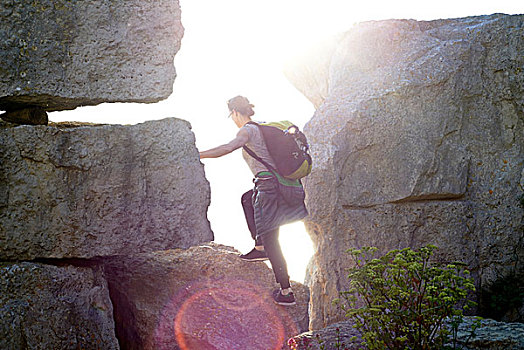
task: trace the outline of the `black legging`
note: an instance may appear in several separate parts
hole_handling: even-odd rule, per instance
[[[263,245],[270,262],[272,266],[276,281],[278,282],[283,290],[290,287],[289,277],[287,269],[287,265],[280,246],[278,238],[279,236],[279,231],[277,228],[276,230],[265,234],[261,236]]]
[[[256,239],[256,228],[254,216],[254,210],[252,202],[253,190],[249,190],[242,195],[241,200],[248,228],[251,234],[253,240],[255,240],[255,245],[259,246],[263,244]]]
[[[272,266],[276,281],[280,284],[282,289],[290,288],[290,285],[286,262],[281,250],[278,238],[279,234],[279,229],[267,233],[262,236],[257,238],[253,204],[253,190],[250,190],[243,194],[241,200],[247,224],[252,237],[255,241],[255,245],[259,246],[263,245]]]

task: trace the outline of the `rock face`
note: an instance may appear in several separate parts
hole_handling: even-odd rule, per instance
[[[464,344],[466,350],[511,350],[524,349],[524,324],[520,323],[509,323],[499,322],[489,319],[482,320],[481,325],[475,332],[474,336],[470,337],[474,319],[470,318],[466,318],[464,323],[459,326],[457,337],[460,344]]]
[[[472,328],[475,318],[465,317],[463,322],[459,327],[456,340],[460,349],[469,350],[515,350],[524,348],[524,325],[521,323],[508,323],[498,322],[488,319],[483,320],[472,336]],[[357,349],[360,342],[360,335],[358,331],[353,328],[353,324],[347,321],[343,321],[329,326],[320,330],[305,333],[293,338],[298,350],[310,349],[311,350],[348,348]],[[354,336],[358,338],[355,340],[350,339]]]
[[[271,299],[271,291],[277,287],[272,272],[263,262],[244,262],[238,258],[238,253],[227,247],[211,244],[184,250],[172,250],[113,259],[106,263],[106,271],[114,304],[118,338],[122,347],[126,349],[265,349],[280,349],[287,339],[308,329],[308,311],[309,291],[303,286],[292,283],[297,299],[297,305],[289,307],[276,306]]]
[[[0,263],[0,349],[120,349],[115,335],[112,308],[106,281],[99,270],[69,266],[61,267],[25,262],[20,263]]]
[[[353,324],[347,321],[342,321],[318,330],[306,332],[290,339],[288,342],[289,347],[295,346],[296,350],[312,350],[335,349],[359,349],[359,345],[361,341],[360,333],[355,329]],[[352,337],[356,337],[354,341]]]
[[[36,258],[90,258],[98,256],[131,255],[138,253],[173,248],[184,248],[214,239],[205,213],[210,201],[210,189],[200,162],[189,123],[176,119],[167,119],[131,126],[112,125],[67,127],[61,125],[5,127],[0,128],[0,240],[0,260],[32,260]]]
[[[382,252],[407,246],[416,247],[431,243],[440,247],[440,259],[465,261],[469,266],[480,289],[509,274],[524,275],[523,208],[519,205],[523,194],[524,130],[524,16],[497,15],[422,22],[410,20],[395,20],[361,23],[337,39],[329,55],[324,51],[318,54],[322,61],[296,68],[287,75],[318,108],[305,130],[311,143],[315,167],[305,183],[311,217],[305,223],[317,247],[309,281],[312,294],[311,326],[316,329],[341,319],[341,312],[332,306],[331,300],[348,287],[345,269],[351,264],[345,250],[350,247],[377,246]],[[313,81],[321,81],[315,89]]]
[[[181,13],[178,0],[138,1],[114,1],[100,0],[90,1],[44,0],[36,2],[6,0],[0,4],[0,63],[0,110],[15,110],[30,106],[39,107],[48,111],[71,109],[84,105],[94,105],[104,102],[157,102],[171,95],[175,74],[173,59],[180,46],[183,30],[180,20]]]

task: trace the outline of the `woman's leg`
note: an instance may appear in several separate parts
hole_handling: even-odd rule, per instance
[[[252,201],[254,190],[249,190],[242,195],[241,200],[242,205],[246,220],[248,228],[255,243],[256,246],[261,246],[263,243],[258,242],[256,238],[256,228],[254,215],[253,200]]]
[[[270,231],[261,236],[260,237],[265,248],[266,253],[270,261],[277,283],[280,283],[281,289],[285,289],[290,288],[289,276],[287,269],[287,264],[283,255],[278,239],[279,234],[279,230],[277,228],[276,230]]]

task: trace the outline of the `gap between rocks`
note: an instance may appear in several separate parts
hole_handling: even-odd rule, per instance
[[[137,326],[135,318],[133,314],[130,310],[132,309],[132,304],[123,294],[118,292],[118,288],[115,288],[114,283],[107,276],[107,262],[119,258],[119,256],[111,256],[107,257],[96,257],[87,259],[75,258],[37,258],[33,260],[24,262],[36,263],[60,267],[69,266],[85,268],[98,269],[102,270],[104,279],[107,283],[109,297],[113,308],[113,318],[115,335],[118,341],[120,349],[142,349],[143,345],[139,336],[136,330]]]

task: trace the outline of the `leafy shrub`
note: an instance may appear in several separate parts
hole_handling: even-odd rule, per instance
[[[362,335],[363,345],[370,349],[442,349],[451,337],[452,331],[446,323],[461,323],[463,311],[476,304],[467,300],[468,293],[475,290],[473,282],[463,263],[441,264],[430,261],[436,246],[426,246],[418,250],[406,249],[390,251],[382,257],[374,258],[377,248],[371,247],[349,250],[355,264],[349,271],[350,289],[346,292],[341,293],[342,299],[341,303],[347,315],[353,322]]]

